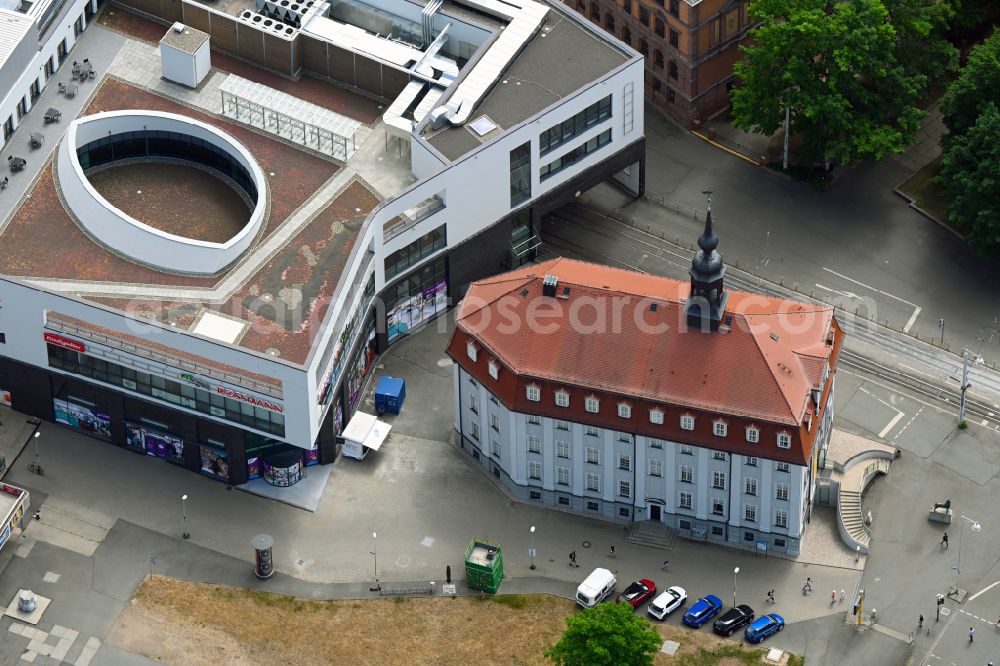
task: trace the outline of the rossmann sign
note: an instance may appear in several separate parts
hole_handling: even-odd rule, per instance
[[[246,394],[221,386],[216,386],[216,392],[220,395],[262,408],[276,413],[283,414],[283,406],[251,395]]]

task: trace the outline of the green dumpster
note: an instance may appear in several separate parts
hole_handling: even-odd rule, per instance
[[[500,584],[504,577],[502,555],[500,544],[486,539],[474,538],[470,542],[466,552],[465,563],[467,584],[470,589],[483,591],[494,594],[498,591]]]

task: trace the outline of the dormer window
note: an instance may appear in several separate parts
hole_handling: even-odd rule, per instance
[[[690,431],[694,429],[695,421],[694,416],[689,414],[685,414],[680,416],[680,425],[681,429]]]
[[[555,402],[556,406],[563,407],[569,407],[569,393],[566,391],[561,389],[555,392]]]
[[[746,429],[746,441],[749,443],[753,443],[755,444],[759,442],[760,430],[754,426],[748,426]]]
[[[495,360],[491,359],[488,364],[488,370],[489,374],[494,380],[498,379],[499,369],[499,363]]]
[[[787,433],[779,433],[777,436],[777,447],[784,449],[791,449],[791,435]]]
[[[713,431],[715,436],[720,437],[726,437],[728,430],[728,426],[726,422],[722,420],[717,420],[713,422]]]
[[[650,410],[649,415],[650,422],[654,424],[662,425],[664,422],[664,414],[663,410],[656,408]]]
[[[478,345],[471,341],[467,342],[467,354],[468,358],[474,362],[476,362],[478,357]]]
[[[534,402],[539,402],[541,394],[540,388],[536,385],[530,385],[526,387],[526,396],[527,400]]]
[[[631,418],[632,408],[630,404],[624,402],[618,403],[618,415],[622,418]]]
[[[600,406],[600,400],[595,396],[589,396],[585,398],[585,410],[590,413],[598,413]]]

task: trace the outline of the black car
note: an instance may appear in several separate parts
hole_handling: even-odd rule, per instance
[[[730,636],[739,629],[747,625],[753,621],[755,614],[754,610],[747,605],[739,605],[729,610],[713,623],[713,630],[717,633],[724,636]]]

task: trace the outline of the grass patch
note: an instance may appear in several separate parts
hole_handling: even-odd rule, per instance
[[[930,214],[943,223],[951,225],[948,220],[947,204],[942,186],[932,180],[941,172],[941,157],[939,157],[918,171],[900,186],[899,188],[905,195],[914,200],[916,206]]]
[[[331,663],[384,666],[423,664],[464,666],[482,662],[528,666],[551,665],[542,653],[563,635],[566,618],[579,612],[572,601],[544,595],[493,595],[451,598],[442,597],[335,601],[317,601],[266,592],[189,582],[154,576],[146,580],[118,618],[106,642],[162,663],[204,664],[283,663],[327,665]],[[676,625],[653,624],[661,636],[681,644],[675,656],[655,655],[655,666],[740,666],[760,663],[761,649]],[[803,666],[803,659],[791,656],[787,666]]]

